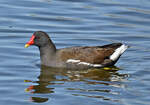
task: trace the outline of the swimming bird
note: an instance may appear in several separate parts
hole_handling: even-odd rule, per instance
[[[34,45],[38,47],[40,52],[40,55],[41,65],[43,65],[51,67],[59,68],[78,69],[82,69],[95,68],[99,68],[112,66],[117,62],[120,57],[125,51],[128,47],[127,45],[120,43],[114,43],[106,45],[100,46],[89,46],[71,47],[59,49],[56,49],[56,48],[54,44],[47,33],[42,31],[37,31],[35,32],[34,32],[29,41],[25,44],[25,48],[29,47],[30,45]]]

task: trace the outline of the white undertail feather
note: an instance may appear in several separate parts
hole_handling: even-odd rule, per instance
[[[83,65],[93,67],[102,67],[102,65],[98,64],[93,64],[85,62],[81,62],[80,60],[69,59],[68,58],[67,63],[74,63],[78,65]]]
[[[119,58],[117,57],[120,57],[120,55],[122,55],[128,47],[129,46],[127,46],[123,44],[123,46],[122,44],[119,48],[118,47],[115,51],[110,57],[111,60],[115,61]]]

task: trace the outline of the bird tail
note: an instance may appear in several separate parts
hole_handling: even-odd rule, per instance
[[[115,50],[115,51],[110,57],[111,60],[114,61],[118,60],[119,58],[125,51],[129,46],[128,46],[124,44],[123,44],[119,47]]]

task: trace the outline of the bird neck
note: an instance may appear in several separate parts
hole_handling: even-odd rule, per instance
[[[56,60],[56,49],[55,45],[51,42],[46,45],[45,46],[41,46],[39,47],[40,53],[41,64],[43,65],[50,66],[54,65],[54,64]]]

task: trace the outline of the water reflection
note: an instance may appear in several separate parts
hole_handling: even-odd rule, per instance
[[[36,97],[31,97],[31,100],[32,102],[41,103],[48,101],[48,98]]]
[[[119,69],[115,67],[113,67],[109,70],[103,69],[98,69],[80,70],[74,70],[60,69],[52,68],[44,66],[41,66],[41,71],[39,76],[38,77],[38,81],[32,81],[28,80],[28,82],[36,83],[39,85],[33,85],[29,86],[26,90],[26,92],[29,92],[33,94],[44,94],[55,93],[54,87],[52,86],[57,85],[61,85],[59,88],[65,83],[68,82],[82,82],[88,85],[103,85],[107,87],[109,86],[118,87],[123,87],[123,84],[117,83],[112,83],[115,81],[124,81],[128,75],[126,74],[119,74],[116,69]],[[100,98],[104,100],[111,100],[111,99],[101,95],[96,95],[96,96],[88,94],[88,93],[95,92],[101,93],[102,92],[114,94],[118,94],[117,93],[113,93],[110,88],[100,89],[93,89],[91,88],[89,89],[81,87],[75,88],[77,87],[71,87],[67,86],[69,87],[65,87],[65,90],[70,91],[73,96],[81,96],[93,98]],[[31,101],[34,102],[44,102],[48,101],[48,98],[38,97],[34,97],[36,96],[32,97],[31,96]],[[80,91],[76,93],[75,93],[72,91]],[[81,91],[82,93],[82,94],[80,93]],[[86,92],[85,94],[83,93]],[[115,99],[114,101],[116,101]]]

